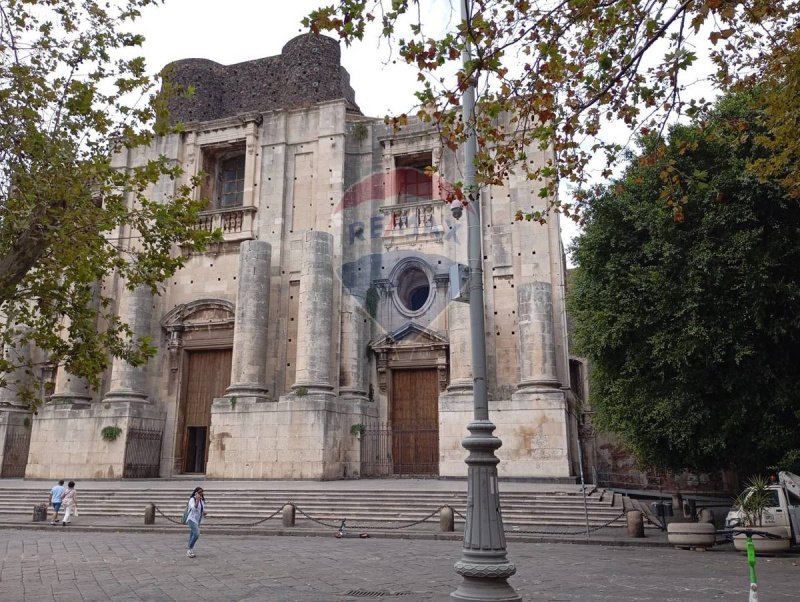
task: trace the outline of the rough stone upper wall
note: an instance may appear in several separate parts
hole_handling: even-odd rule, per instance
[[[290,40],[279,55],[226,66],[206,59],[185,59],[169,64],[166,75],[174,85],[193,88],[194,94],[177,96],[170,101],[171,118],[175,122],[203,122],[245,113],[297,108],[329,100],[345,99],[352,110],[358,111],[353,90],[349,82],[349,74],[340,64],[340,50],[338,42],[330,38],[312,34],[305,34]]]

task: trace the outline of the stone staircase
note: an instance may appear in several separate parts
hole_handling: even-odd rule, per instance
[[[266,518],[289,501],[312,518],[336,525],[344,518],[350,526],[400,525],[420,520],[444,505],[448,505],[461,514],[466,514],[466,493],[448,491],[382,490],[377,480],[374,485],[362,490],[342,489],[291,489],[269,490],[225,489],[224,485],[204,486],[209,514],[217,525],[247,524]],[[584,503],[580,488],[569,491],[501,493],[503,519],[507,530],[546,529],[554,532],[585,529]],[[177,484],[150,489],[117,488],[111,483],[101,488],[77,489],[81,517],[123,517],[127,522],[140,524],[146,504],[153,502],[167,516],[175,518],[181,515],[192,488]],[[27,488],[0,488],[0,517],[32,515],[33,505],[47,500],[47,486],[41,490]],[[599,527],[619,516],[623,509],[620,496],[601,490],[591,490],[586,499],[590,527]],[[297,511],[297,526],[312,526],[313,522]],[[267,526],[280,525],[280,514],[274,519],[267,522]],[[613,522],[612,527],[625,527],[624,518]],[[157,522],[164,525],[168,522],[157,514]],[[438,513],[429,520],[437,524]],[[464,520],[456,514],[456,525]]]

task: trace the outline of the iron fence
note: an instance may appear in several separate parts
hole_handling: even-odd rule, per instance
[[[123,478],[159,478],[160,459],[162,440],[162,432],[158,430],[136,429],[129,429],[127,434]]]
[[[31,428],[23,425],[8,426],[4,447],[2,466],[0,469],[0,477],[5,478],[20,478],[24,477],[27,463],[31,433]]]
[[[367,426],[361,436],[361,476],[368,477],[397,476],[437,476],[439,469],[439,429],[426,425],[407,424],[395,425],[388,423]]]

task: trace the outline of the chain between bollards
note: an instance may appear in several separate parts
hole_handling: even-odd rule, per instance
[[[225,523],[224,526],[235,527],[250,527],[262,524],[274,518],[279,514],[284,513],[284,527],[295,527],[294,516],[296,512],[308,520],[316,524],[339,531],[346,527],[352,529],[389,531],[407,529],[429,521],[438,513],[440,517],[440,531],[445,532],[454,532],[454,516],[466,521],[466,516],[448,504],[441,505],[422,518],[417,520],[397,525],[385,525],[378,527],[371,525],[347,524],[347,518],[338,519],[338,523],[327,522],[311,515],[290,501],[282,505],[275,511],[266,517],[253,522],[243,523]],[[566,536],[583,534],[586,530],[576,531],[561,531],[523,530],[514,528],[504,530],[509,534],[565,535]],[[180,521],[167,515],[156,505],[152,503],[145,507],[145,518],[146,524],[154,524],[155,512],[173,524],[182,525]],[[590,529],[592,532],[609,526],[617,521],[626,514],[622,513],[604,524]],[[152,507],[153,517],[153,523],[147,523],[150,507]]]

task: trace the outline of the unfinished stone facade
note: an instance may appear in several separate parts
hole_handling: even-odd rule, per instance
[[[467,264],[466,217],[456,221],[442,198],[447,182],[461,179],[462,157],[443,148],[433,127],[413,122],[399,132],[359,112],[334,40],[302,35],[290,41],[279,56],[228,66],[192,59],[171,65],[172,80],[195,88],[195,95],[175,102],[172,115],[185,124],[185,132],[156,140],[151,147],[115,156],[116,165],[124,170],[160,153],[183,166],[187,177],[202,171],[209,177],[197,194],[210,200],[196,227],[222,230],[223,241],[196,255],[155,296],[112,278],[103,285],[137,335],[149,335],[160,349],[145,367],[135,368],[116,360],[99,392],[65,373],[56,375],[54,391],[32,422],[26,477],[110,478],[204,473],[210,478],[273,478],[328,479],[412,473],[464,478],[466,453],[460,445],[472,416],[470,335],[467,303],[451,300],[458,286],[459,267]],[[557,215],[544,224],[514,221],[515,210],[539,204],[537,184],[513,175],[504,185],[482,190],[485,307],[491,417],[504,444],[498,452],[500,476],[527,478],[572,478],[576,473],[576,420],[565,391],[569,388],[564,305],[564,266]],[[170,194],[179,183],[164,180],[151,190],[155,199]],[[100,435],[109,425],[120,430],[114,441]],[[427,165],[439,166],[436,177],[423,173]]]

